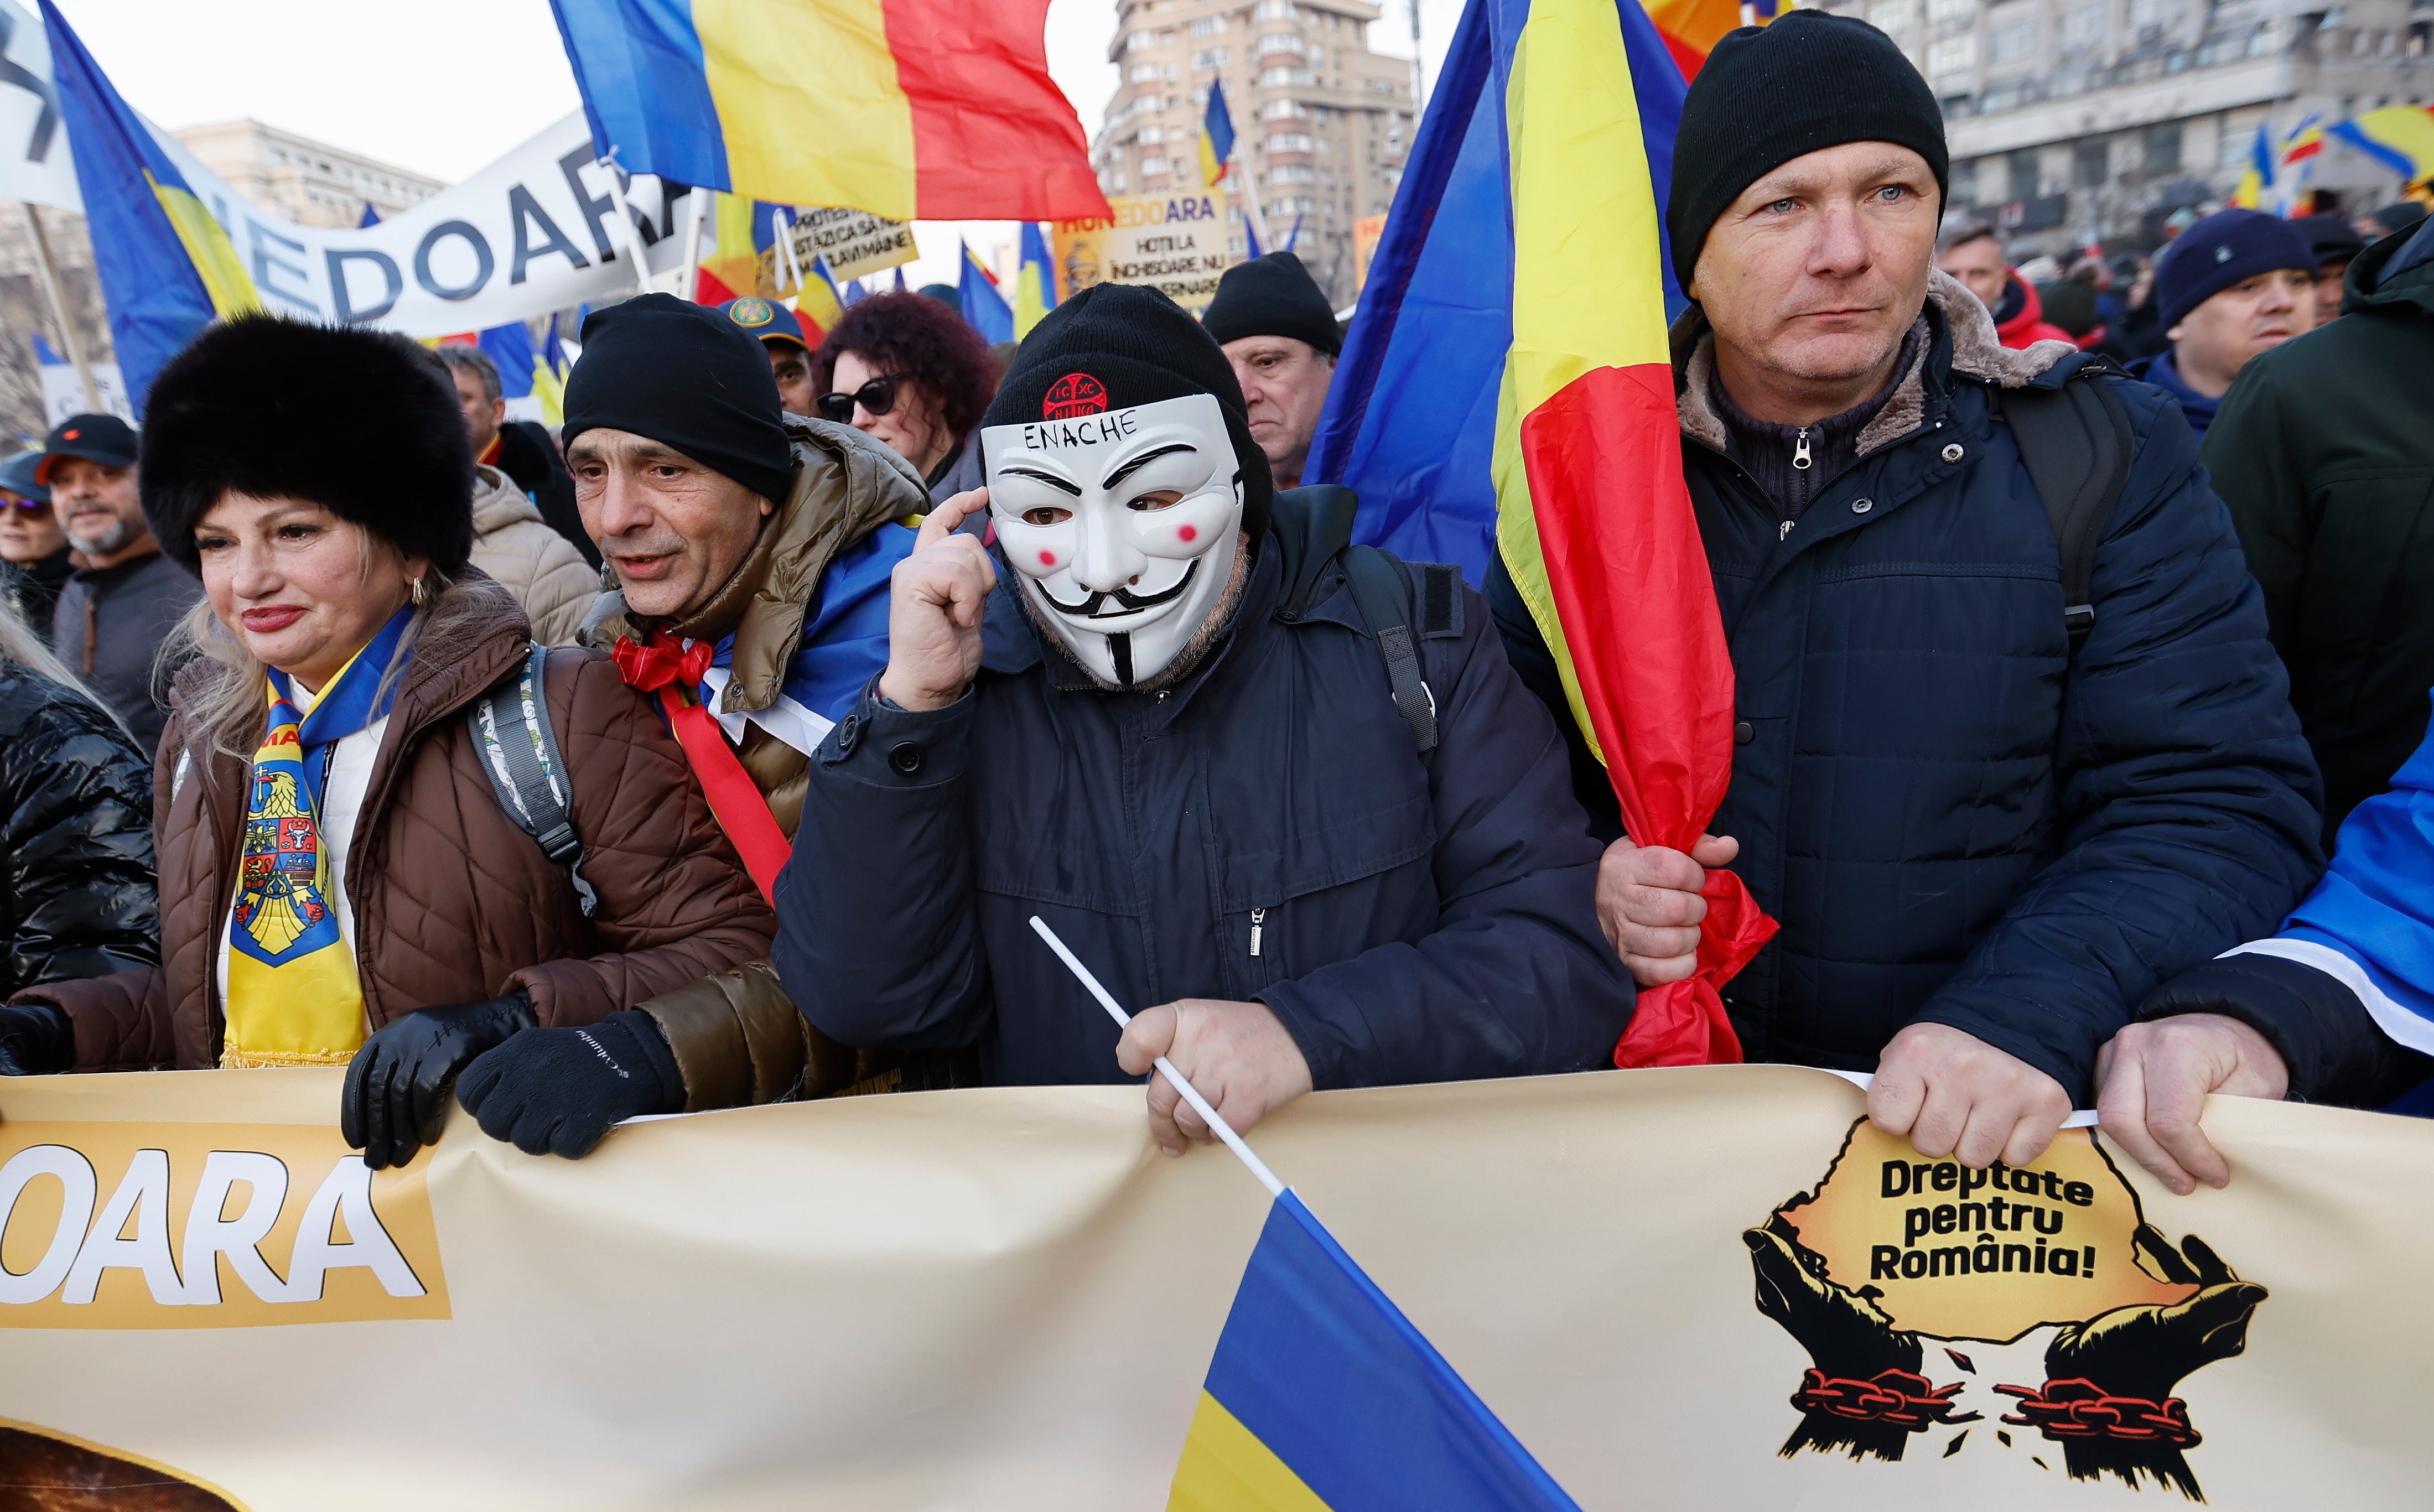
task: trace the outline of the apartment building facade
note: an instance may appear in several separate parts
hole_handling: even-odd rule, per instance
[[[1358,288],[1354,222],[1388,210],[1414,129],[1411,61],[1368,50],[1368,27],[1380,20],[1380,7],[1358,0],[1123,0],[1108,55],[1123,72],[1092,151],[1102,186],[1108,194],[1150,194],[1200,187],[1199,138],[1209,85],[1223,81],[1245,173],[1254,180],[1266,222],[1262,239],[1271,249],[1283,247],[1299,219],[1296,251],[1338,307],[1350,303]],[[1231,201],[1238,214],[1246,208],[1246,197],[1236,193]],[[1239,221],[1232,239],[1237,255],[1243,249]]]
[[[1941,98],[1947,124],[1955,212],[2000,226],[2016,257],[2092,243],[2141,249],[2160,243],[2164,217],[2182,206],[2206,208],[2225,201],[2245,170],[2260,122],[2276,142],[2312,114],[2324,126],[2370,109],[2434,100],[2433,0],[1828,0],[1827,9],[1863,16],[1895,38]],[[2307,184],[2338,195],[2344,209],[2365,211],[2398,198],[2400,178],[2366,156],[2328,142]]]
[[[249,119],[196,126],[173,133],[187,148],[254,205],[301,224],[327,227],[356,227],[367,204],[384,220],[413,207],[446,186],[445,182]]]

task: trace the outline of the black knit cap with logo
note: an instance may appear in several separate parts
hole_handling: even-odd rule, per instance
[[[1883,141],[1910,148],[1928,161],[1942,202],[1948,200],[1948,153],[1941,111],[1927,82],[1887,34],[1857,18],[1803,9],[1791,10],[1765,27],[1740,27],[1719,41],[1687,91],[1675,143],[1667,223],[1676,280],[1688,291],[1701,249],[1716,220],[1748,186],[1783,164],[1808,153],[1856,142]]]
[[[1243,527],[1255,548],[1269,529],[1274,486],[1266,456],[1251,439],[1238,381],[1220,345],[1195,319],[1161,292],[1143,286],[1102,284],[1084,289],[1048,314],[1021,343],[982,421],[984,428],[1076,417],[1206,393],[1218,398],[1244,486]]]

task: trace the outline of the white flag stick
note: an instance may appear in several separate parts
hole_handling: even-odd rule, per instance
[[[1206,1123],[1274,1196],[1281,1196],[1286,1187],[1166,1057],[1156,1057],[1156,1071],[1164,1075]],[[1130,1017],[1043,919],[1034,915],[1030,919],[1031,926],[1120,1025],[1129,1024]]]

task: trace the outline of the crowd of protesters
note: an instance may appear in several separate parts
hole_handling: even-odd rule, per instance
[[[493,1138],[574,1158],[626,1117],[859,1092],[1137,1079],[1166,1056],[1239,1127],[1311,1089],[1582,1071],[1607,1065],[1642,989],[1695,971],[1707,870],[1731,868],[1782,927],[1723,996],[1746,1057],[1871,1073],[1870,1115],[1928,1156],[2027,1163],[2079,1105],[2176,1191],[2229,1177],[2200,1123],[2208,1092],[2403,1107],[2434,1074],[2434,232],[2418,218],[2176,214],[2159,252],[2014,267],[1997,229],[1951,217],[1942,114],[1894,43],[1858,20],[1802,9],[1719,43],[1685,102],[1665,229],[1689,307],[1673,331],[1683,460],[1738,680],[1731,791],[1688,852],[1635,844],[1520,590],[1352,547],[1341,492],[1299,488],[1343,342],[1329,303],[1290,252],[1233,267],[1200,320],[1139,287],[1086,288],[1003,353],[922,293],[859,299],[815,346],[780,302],[638,297],[591,315],[557,432],[506,420],[497,373],[478,349],[248,316],[206,332],[158,377],[143,427],[82,414],[0,469],[0,1073],[344,1064],[342,1129],[374,1167],[410,1161],[459,1102]],[[1139,1014],[1119,1034],[1032,933],[1037,915]],[[1153,1078],[1152,1133],[1173,1154],[1211,1131]]]

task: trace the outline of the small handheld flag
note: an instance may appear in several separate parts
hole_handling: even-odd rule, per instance
[[[1057,302],[1054,267],[1041,226],[1037,222],[1023,222],[1020,236],[1020,269],[1014,299],[1014,326],[1016,339],[1020,340]]]
[[[1155,1066],[1269,1192],[1274,1202],[1217,1346],[1172,1485],[1169,1512],[1296,1512],[1425,1505],[1438,1512],[1577,1512],[1576,1504],[1328,1232],[1164,1056]],[[1131,1018],[1041,918],[1030,925],[1121,1027]]]
[[[991,346],[1016,339],[1015,313],[992,277],[966,245],[962,248],[959,290],[963,318]]]
[[[2266,192],[2274,185],[2276,162],[2268,123],[2260,121],[2249,148],[2247,165],[2230,199],[2235,207],[2253,210],[2264,208]]]
[[[808,345],[815,350],[842,317],[844,305],[850,301],[840,293],[831,274],[823,254],[815,254],[810,271],[803,281],[797,297],[795,309]]]
[[[1204,187],[1215,188],[1226,176],[1234,148],[1235,134],[1221,81],[1212,81],[1205,112],[1199,148],[1200,167]]]

